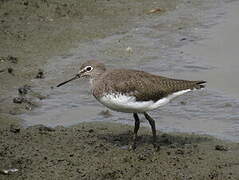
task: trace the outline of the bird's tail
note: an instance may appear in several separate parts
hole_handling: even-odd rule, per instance
[[[205,85],[206,81],[196,81],[196,84],[195,88],[200,89],[205,87]]]

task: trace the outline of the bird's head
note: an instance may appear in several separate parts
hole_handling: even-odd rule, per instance
[[[57,87],[59,87],[67,83],[76,79],[78,79],[82,77],[89,77],[93,79],[99,76],[106,70],[105,66],[102,62],[95,60],[91,60],[84,62],[81,66],[79,72],[72,78],[57,85]]]

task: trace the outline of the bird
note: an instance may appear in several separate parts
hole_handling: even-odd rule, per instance
[[[156,141],[157,141],[155,121],[148,113],[148,111],[154,110],[168,103],[174,98],[196,89],[204,88],[206,81],[200,80],[195,81],[178,79],[174,79],[149,73],[141,70],[125,69],[108,69],[103,62],[96,60],[88,60],[81,64],[80,69],[72,78],[57,85],[59,87],[71,81],[85,77],[89,78],[90,82],[90,88],[93,95],[101,104],[112,110],[125,113],[132,113],[135,121],[133,133],[133,140],[132,149],[136,149],[138,135],[138,131],[140,127],[140,120],[138,114],[143,114],[150,124],[152,133],[152,143],[154,147],[158,147]]]

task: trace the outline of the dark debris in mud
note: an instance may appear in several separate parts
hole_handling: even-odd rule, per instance
[[[19,60],[18,61],[18,57],[13,56],[9,55],[5,57],[0,57],[0,62],[9,62],[15,64],[17,64]]]
[[[216,145],[215,148],[215,150],[220,151],[228,151],[228,147],[227,147],[223,145]]]
[[[18,93],[20,96],[24,96],[28,94],[29,91],[31,91],[31,86],[27,85],[25,85],[23,86],[18,88]]]
[[[19,114],[24,112],[29,111],[37,107],[39,107],[40,103],[41,100],[47,98],[47,96],[43,95],[40,93],[36,91],[29,85],[24,85],[20,87],[19,87],[17,91],[18,91],[18,95],[17,96],[12,98],[12,101],[13,103],[18,105],[18,106],[10,110],[12,111],[8,112],[13,115]]]
[[[44,72],[42,69],[39,69],[37,75],[34,77],[37,79],[43,79],[45,77]]]
[[[8,73],[13,75],[13,68],[9,67],[10,68],[7,68]]]
[[[26,99],[22,97],[14,97],[13,99],[13,103],[22,104],[20,103],[26,102]]]

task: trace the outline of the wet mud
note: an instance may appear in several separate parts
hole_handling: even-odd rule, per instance
[[[140,129],[140,134],[136,150],[134,151],[128,149],[133,140],[132,127],[126,125],[107,123],[82,123],[77,126],[67,128],[60,126],[53,128],[49,128],[41,125],[29,127],[25,129],[17,126],[11,126],[4,129],[0,130],[0,171],[17,169],[17,172],[9,172],[8,174],[0,173],[0,179],[103,179],[188,179],[238,179],[239,175],[238,169],[239,165],[239,146],[238,144],[219,141],[209,137],[189,134],[170,134],[158,132],[158,139],[157,144],[160,145],[160,150],[156,151],[151,143],[151,133],[149,129],[145,128]]]

